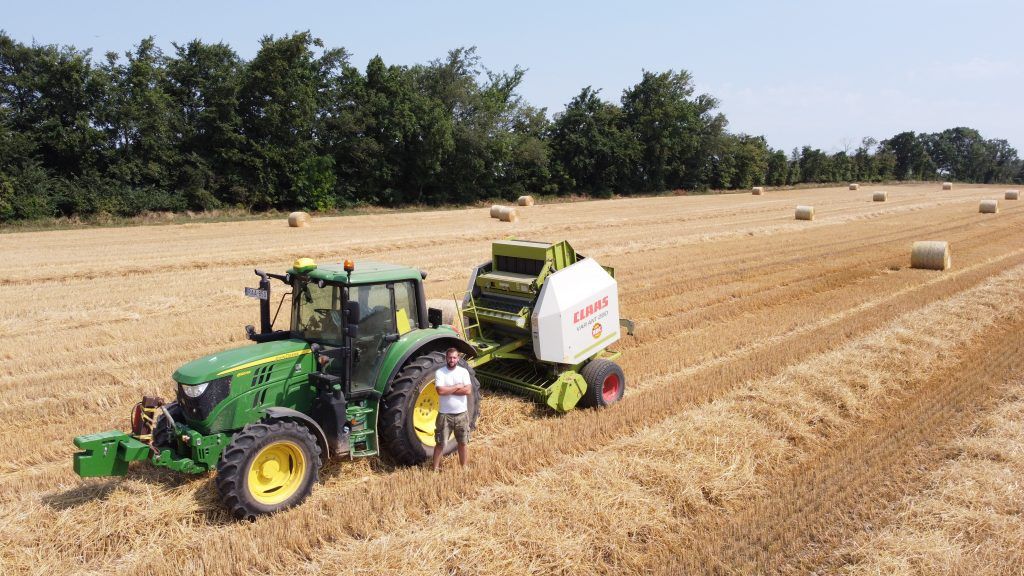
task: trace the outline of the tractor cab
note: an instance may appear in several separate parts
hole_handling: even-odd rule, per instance
[[[349,376],[347,391],[371,390],[376,382],[377,369],[389,345],[408,333],[427,325],[425,302],[422,285],[424,274],[416,269],[375,262],[361,262],[357,270],[353,261],[319,266],[309,258],[300,258],[284,276],[266,275],[284,281],[292,289],[283,296],[278,306],[278,314],[286,296],[291,296],[291,320],[289,330],[274,331],[269,320],[269,286],[262,286],[257,296],[261,298],[261,322],[266,319],[259,333],[247,326],[250,339],[260,342],[287,338],[305,340],[313,346],[316,353],[329,359],[322,369],[325,374],[341,377]],[[351,337],[350,347],[345,338]]]
[[[352,335],[351,390],[372,389],[377,366],[389,344],[426,323],[420,316],[425,313],[422,304],[422,279],[418,271],[409,270],[411,278],[391,278],[374,282],[373,272],[383,273],[386,266],[390,272],[401,272],[402,268],[366,262],[366,272],[351,275],[325,267],[319,274],[297,273],[291,275],[292,311],[289,336],[317,344],[318,350],[331,360],[324,366],[324,373],[345,376],[345,335]],[[358,283],[361,279],[369,282]]]

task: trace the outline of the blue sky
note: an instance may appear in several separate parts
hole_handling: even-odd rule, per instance
[[[560,2],[527,0],[516,2],[271,2],[267,1],[81,2],[44,0],[18,2],[2,1],[0,27],[19,41],[92,48],[97,60],[107,51],[125,52],[150,34],[164,50],[197,37],[208,42],[225,41],[247,60],[253,56],[263,35],[309,30],[331,47],[345,47],[352,55],[352,63],[361,68],[377,53],[389,64],[427,63],[460,46],[476,46],[483,64],[494,71],[510,71],[516,64],[528,70],[519,91],[527,101],[556,114],[587,84],[600,89],[603,99],[618,102],[623,90],[639,81],[643,71],[689,70],[698,90],[718,97],[732,132],[765,135],[772,147],[788,150],[805,143],[831,152],[857,146],[863,137],[885,138],[904,130],[930,132],[957,126],[972,126],[989,138],[1006,138],[1024,156],[1024,114],[1020,113],[1024,81],[1023,3],[1006,1],[954,2],[950,1],[768,2]]]

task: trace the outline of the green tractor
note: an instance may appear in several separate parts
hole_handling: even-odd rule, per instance
[[[75,437],[74,469],[81,477],[124,476],[131,461],[142,460],[176,471],[197,474],[217,469],[216,485],[224,504],[235,517],[248,519],[296,505],[308,496],[326,458],[384,455],[400,465],[416,465],[432,455],[439,397],[434,387],[434,372],[445,364],[444,352],[451,347],[460,351],[474,383],[469,405],[471,426],[475,426],[480,409],[480,383],[527,395],[561,412],[580,406],[606,407],[622,397],[626,379],[607,346],[618,339],[622,326],[631,335],[632,323],[619,319],[614,271],[577,254],[565,241],[555,244],[514,240],[493,243],[491,260],[475,268],[465,295],[429,309],[422,284],[426,274],[414,268],[371,262],[320,265],[301,257],[283,276],[257,271],[259,288],[246,288],[246,294],[260,300],[260,331],[245,327],[252,344],[191,361],[175,371],[176,399],[170,402],[147,396],[132,409],[131,432],[111,431]],[[274,330],[271,315],[271,280],[281,281],[287,290],[276,306],[275,319],[290,296],[290,329]],[[446,454],[456,449],[453,437],[443,447]]]

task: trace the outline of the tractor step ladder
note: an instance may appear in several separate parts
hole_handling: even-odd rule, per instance
[[[471,330],[477,330],[477,339],[483,339],[482,329],[477,306],[471,290],[460,293],[453,293],[453,298],[458,305],[458,320],[463,337],[467,340],[472,340],[470,333]],[[465,324],[466,318],[472,313],[473,324]]]
[[[376,455],[378,451],[376,431],[371,425],[372,423],[366,421],[368,416],[373,410],[369,408],[360,408],[355,410],[350,410],[349,414],[357,419],[362,421],[361,424],[366,427],[358,430],[352,430],[349,434],[349,454],[350,458]]]

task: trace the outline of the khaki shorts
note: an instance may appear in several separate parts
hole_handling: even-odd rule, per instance
[[[439,413],[436,420],[435,437],[435,443],[439,445],[445,444],[450,435],[454,432],[456,440],[459,444],[468,444],[470,440],[470,431],[468,411],[457,414],[451,414]]]

